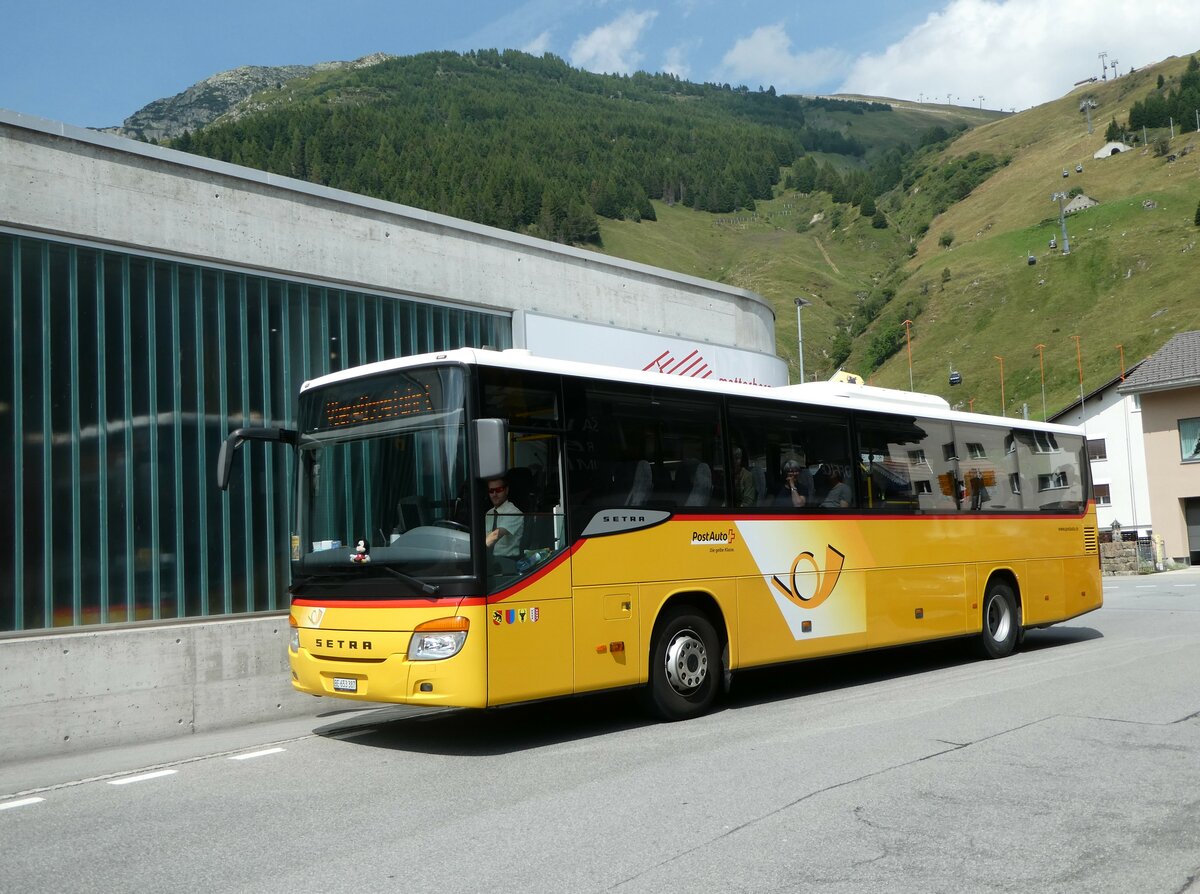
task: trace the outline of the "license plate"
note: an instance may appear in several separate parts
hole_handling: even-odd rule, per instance
[[[333,678],[333,690],[343,692],[357,692],[358,679],[354,678]]]

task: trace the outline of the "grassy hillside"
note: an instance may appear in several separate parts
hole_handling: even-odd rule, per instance
[[[905,270],[909,277],[898,289],[899,300],[929,288],[927,308],[913,327],[913,376],[917,387],[944,394],[958,404],[975,397],[974,409],[1000,413],[999,355],[1005,357],[1005,411],[1012,416],[1028,401],[1032,417],[1041,416],[1041,383],[1036,344],[1044,344],[1047,403],[1051,413],[1079,397],[1079,376],[1073,335],[1079,335],[1085,393],[1120,374],[1120,343],[1128,365],[1154,352],[1174,333],[1200,327],[1200,305],[1191,286],[1200,255],[1194,254],[1200,231],[1193,221],[1200,198],[1200,150],[1200,134],[1177,134],[1171,144],[1172,162],[1139,145],[1134,151],[1098,160],[1091,156],[1105,144],[1104,130],[1112,119],[1125,122],[1131,102],[1146,97],[1161,73],[1169,83],[1183,72],[1187,60],[1175,58],[1111,82],[1087,85],[1056,101],[973,130],[954,143],[948,154],[962,155],[973,151],[1012,155],[1012,162],[934,221]],[[1063,256],[1055,193],[1078,188],[1101,204],[1067,217],[1071,254]],[[895,356],[874,376],[881,385],[907,386],[908,356]],[[964,374],[964,384],[950,393],[945,374],[951,361]],[[1089,97],[1095,100],[1091,135],[1079,103]],[[939,243],[946,232],[955,236],[948,250]],[[1057,236],[1058,248],[1048,248],[1050,237]]]
[[[797,375],[795,297],[804,296],[805,370],[809,377],[828,377],[841,365],[888,387],[908,388],[910,372],[902,322],[911,319],[913,384],[976,411],[1043,414],[1038,344],[1044,345],[1046,409],[1053,413],[1080,395],[1075,339],[1078,335],[1086,392],[1119,375],[1121,344],[1128,366],[1154,351],[1176,332],[1200,327],[1200,303],[1192,296],[1200,177],[1200,140],[1194,132],[1174,135],[1168,146],[1175,160],[1139,145],[1131,152],[1095,161],[1110,121],[1126,122],[1133,105],[1178,86],[1188,60],[1176,57],[1113,81],[1085,85],[1050,103],[1016,114],[953,105],[886,100],[887,112],[868,97],[800,98],[683,82],[666,75],[598,76],[571,68],[555,57],[487,51],[397,58],[357,72],[326,72],[256,96],[237,117],[187,136],[181,148],[561,241],[592,243],[598,251],[748,288],[765,296],[776,308],[778,349]],[[1071,254],[1064,256],[1054,193],[1081,190],[1101,204],[1068,218]],[[952,389],[947,381],[951,368],[962,373],[963,384]],[[801,194],[787,185],[829,190]],[[1150,146],[1168,134],[1148,132]],[[1003,407],[999,356],[1005,367]]]
[[[1184,70],[1186,59],[1173,58],[1118,80],[1085,86],[1054,102],[1014,115],[993,118],[953,142],[938,161],[948,163],[974,153],[1008,160],[965,198],[934,217],[908,257],[910,237],[894,227],[875,229],[844,205],[837,226],[830,225],[835,210],[823,193],[805,196],[779,191],[772,202],[760,202],[758,217],[706,215],[657,206],[658,223],[605,222],[600,229],[607,252],[753,289],[770,299],[777,311],[777,345],[796,375],[796,295],[816,301],[804,314],[806,374],[830,375],[829,348],[837,330],[857,304],[890,285],[896,294],[868,331],[857,337],[845,367],[869,373],[872,383],[901,389],[909,386],[908,356],[903,347],[878,369],[871,372],[867,349],[879,330],[912,318],[912,376],[916,389],[941,394],[962,409],[1019,415],[1025,403],[1032,418],[1043,416],[1038,344],[1043,344],[1046,402],[1050,414],[1079,398],[1075,335],[1079,335],[1085,392],[1120,374],[1120,344],[1128,366],[1157,349],[1174,333],[1200,327],[1200,304],[1192,289],[1200,230],[1193,222],[1200,196],[1200,137],[1194,132],[1176,135],[1170,146],[1174,162],[1143,147],[1115,157],[1093,160],[1110,120],[1126,121],[1130,104],[1145,97],[1163,73],[1168,89]],[[1054,193],[1079,188],[1101,204],[1067,217],[1071,253],[1064,257]],[[878,203],[904,230],[906,210],[920,201],[920,182]],[[963,374],[963,385],[950,388],[947,375],[952,367]],[[1080,103],[1093,99],[1091,135]],[[807,232],[796,232],[797,222],[824,214]],[[1004,358],[1006,406],[1001,407],[1000,356]]]

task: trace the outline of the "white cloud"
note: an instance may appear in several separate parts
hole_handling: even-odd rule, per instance
[[[1101,75],[1100,51],[1108,52],[1107,62],[1119,61],[1118,73],[1174,55],[1192,53],[1200,44],[1200,16],[1190,4],[1164,0],[1143,0],[1135,4],[1118,0],[954,0],[883,52],[858,58],[838,91],[904,98],[944,101],[948,92],[961,104],[976,104],[982,95],[984,107],[1022,109],[1062,96],[1080,79]]]
[[[524,52],[534,55],[542,55],[550,49],[551,43],[551,31],[545,30],[528,43],[519,48]]]
[[[691,67],[687,59],[699,50],[700,41],[696,40],[675,45],[667,48],[660,68],[662,72],[672,74],[683,80],[688,80],[690,77]]]
[[[656,18],[657,13],[653,11],[637,13],[630,11],[623,14],[613,21],[576,40],[570,51],[570,60],[573,65],[590,71],[606,73],[630,73],[638,69],[642,58],[637,46],[643,32]]]
[[[753,87],[772,85],[781,92],[809,92],[839,76],[848,69],[852,58],[838,49],[820,48],[812,51],[793,53],[791,40],[782,23],[757,28],[749,37],[740,38],[722,59],[716,80]]]

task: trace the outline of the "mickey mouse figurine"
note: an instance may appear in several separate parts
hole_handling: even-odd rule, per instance
[[[356,544],[355,551],[351,556],[351,561],[358,563],[366,563],[370,562],[369,549],[369,545],[365,539],[359,539]]]

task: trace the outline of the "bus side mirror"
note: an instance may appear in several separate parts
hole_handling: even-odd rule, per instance
[[[217,462],[217,487],[227,491],[235,452],[244,441],[251,440],[279,442],[294,445],[299,442],[299,433],[295,430],[280,427],[266,428],[255,428],[240,428],[230,433],[221,445]]]
[[[475,419],[474,426],[474,433],[476,445],[476,462],[475,477],[481,479],[488,479],[502,477],[507,473],[507,447],[508,441],[506,420],[498,418]]]

